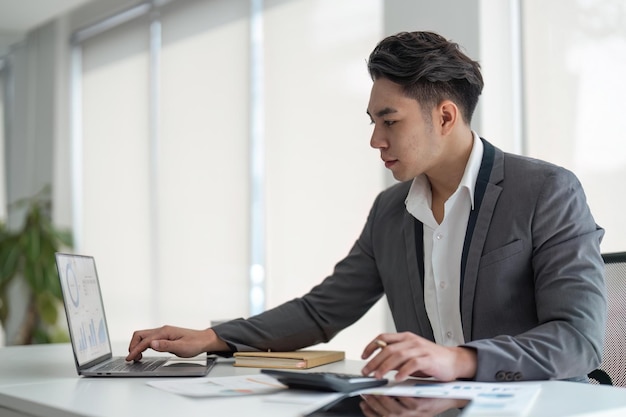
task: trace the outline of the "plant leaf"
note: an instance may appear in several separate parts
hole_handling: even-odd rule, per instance
[[[21,249],[18,243],[18,239],[13,236],[8,237],[0,243],[1,250],[0,251],[0,261],[2,264],[0,275],[0,286],[6,285],[17,273],[19,261],[21,253]]]
[[[0,293],[0,322],[4,325],[8,316],[9,306],[8,301],[8,297],[6,297],[4,293],[3,291],[1,295]]]
[[[44,323],[51,325],[56,324],[58,316],[58,301],[51,293],[47,292],[43,292],[37,295],[37,307],[41,318]]]
[[[0,318],[3,322],[7,318],[9,301],[6,292],[9,282],[15,279],[23,279],[31,289],[38,320],[38,324],[25,339],[34,342],[46,343],[55,340],[67,341],[68,337],[55,325],[61,310],[62,295],[54,255],[63,246],[71,248],[73,243],[71,231],[55,228],[51,218],[52,209],[50,187],[46,185],[42,190],[32,197],[22,199],[9,205],[9,210],[16,210],[25,216],[23,226],[18,230],[8,230],[4,223],[0,221]]]

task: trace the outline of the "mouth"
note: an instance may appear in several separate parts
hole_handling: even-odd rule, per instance
[[[384,160],[385,167],[389,169],[395,165],[398,161],[399,160]]]

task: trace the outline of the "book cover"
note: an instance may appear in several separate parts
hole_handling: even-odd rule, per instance
[[[340,361],[345,359],[345,352],[341,351],[300,350],[299,351],[281,352],[238,352],[234,353],[235,362],[234,365],[244,367],[274,368],[306,369],[334,362]]]

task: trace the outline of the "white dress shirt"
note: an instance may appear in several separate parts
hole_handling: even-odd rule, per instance
[[[462,178],[457,189],[444,204],[444,217],[441,224],[437,223],[432,212],[432,197],[430,184],[426,176],[422,174],[414,179],[405,202],[408,212],[423,224],[424,268],[424,300],[427,313],[433,330],[436,343],[447,346],[456,346],[464,343],[460,311],[460,283],[461,261],[467,225],[470,213],[473,208],[475,185],[483,155],[483,145],[477,134],[473,132],[473,147]]]

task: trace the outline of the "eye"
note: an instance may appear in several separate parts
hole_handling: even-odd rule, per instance
[[[384,123],[387,126],[391,126],[397,122],[393,120],[385,120]]]

